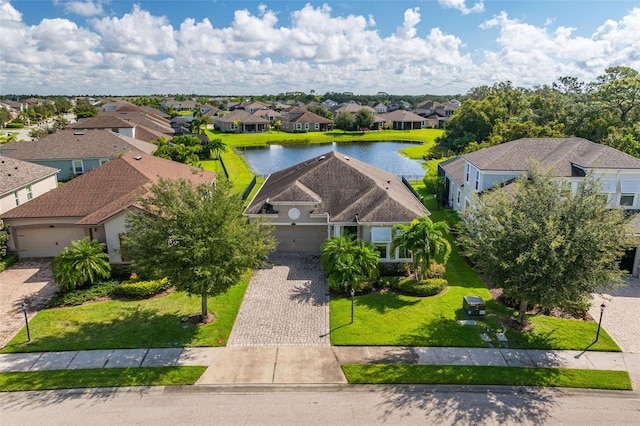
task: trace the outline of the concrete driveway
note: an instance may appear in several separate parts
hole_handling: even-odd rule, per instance
[[[25,301],[28,305],[27,312],[29,319],[48,301],[58,288],[57,284],[53,280],[50,258],[42,259],[23,259],[0,274],[0,347],[4,347],[17,333],[25,324],[21,303]]]
[[[600,315],[600,306],[603,302],[606,307],[602,316],[602,326],[607,332],[611,336],[624,352],[633,353],[640,353],[640,279],[628,276],[624,278],[627,285],[613,290],[605,290],[600,294],[593,294],[592,306],[589,312],[596,322]]]

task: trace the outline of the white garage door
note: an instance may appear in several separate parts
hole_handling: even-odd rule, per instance
[[[78,240],[84,238],[84,229],[75,227],[57,227],[17,229],[15,235],[18,237],[16,242],[19,249],[19,257],[52,257],[71,245],[71,241]]]
[[[295,252],[320,253],[321,244],[327,239],[327,225],[314,226],[286,225],[288,226],[277,226],[274,235],[278,241],[277,251],[282,252]]]

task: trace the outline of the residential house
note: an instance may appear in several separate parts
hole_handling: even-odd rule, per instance
[[[404,110],[396,110],[385,114],[379,114],[379,118],[389,125],[390,128],[394,130],[408,130],[421,129],[427,127],[426,119],[412,112]]]
[[[268,109],[269,105],[265,103],[257,101],[255,102],[250,102],[244,103],[241,105],[243,109],[247,112],[251,114],[253,114],[259,110],[264,109]]]
[[[474,196],[497,186],[507,186],[516,178],[529,171],[533,164],[539,164],[543,169],[548,170],[560,179],[566,181],[567,189],[575,192],[588,174],[599,180],[602,186],[602,196],[606,198],[610,208],[622,207],[632,213],[640,209],[640,159],[634,157],[608,146],[595,143],[582,138],[523,138],[455,157],[439,164],[438,175],[444,178],[446,203],[450,207],[457,211],[474,207],[476,200]],[[639,252],[630,257],[635,261],[625,267],[635,275],[638,275],[638,256]]]
[[[121,263],[129,261],[126,250],[122,250],[121,241],[126,229],[128,209],[140,208],[138,198],[148,193],[151,185],[161,179],[185,179],[197,184],[211,185],[215,179],[215,173],[200,170],[187,165],[137,152],[125,153],[120,157],[32,200],[11,210],[4,215],[4,221],[10,225],[9,248],[16,251],[20,257],[52,257],[70,245],[72,241],[88,237],[106,244],[108,254],[111,263]]]
[[[58,169],[27,162],[0,155],[0,216],[12,209],[57,187],[58,185],[57,177]]]
[[[261,109],[256,111],[252,114],[266,119],[272,122],[276,121],[276,120],[280,119],[281,115],[277,111],[270,109]]]
[[[160,104],[161,108],[166,111],[172,110],[180,112],[185,111],[192,111],[196,109],[197,103],[192,100],[177,101],[174,99],[167,99]]]
[[[136,138],[136,125],[119,117],[110,115],[99,115],[97,116],[84,119],[76,123],[67,126],[68,129],[82,130],[97,129],[104,129],[132,138]]]
[[[339,104],[335,101],[330,99],[325,99],[321,104],[325,109],[330,110]]]
[[[223,132],[248,133],[255,133],[266,132],[270,130],[270,121],[259,116],[250,114],[242,109],[237,109],[218,117],[214,120],[214,124]]]
[[[107,130],[81,130],[67,129],[58,131],[35,141],[14,142],[0,145],[0,155],[58,169],[57,181],[66,181],[73,177],[83,174],[125,153],[133,152],[150,154],[156,149],[155,145],[117,134]]]
[[[298,107],[291,107],[283,112],[280,129],[289,132],[321,132],[331,131],[333,123],[333,121],[319,115]]]
[[[388,112],[388,109],[387,105],[381,102],[377,102],[373,107],[374,110],[379,114]]]
[[[387,262],[402,262],[407,260],[405,255],[398,250],[391,250],[392,226],[399,224],[409,224],[413,219],[431,214],[404,184],[393,174],[337,152],[332,151],[271,174],[251,201],[244,214],[253,220],[268,220],[274,227],[274,235],[278,241],[277,252],[296,252],[319,253],[322,244],[327,238],[351,235],[374,244],[380,253],[381,260]]]
[[[157,115],[151,114],[134,105],[130,106],[124,106],[111,111],[104,111],[98,114],[104,116],[114,116],[126,121],[130,122],[138,127],[137,135],[139,138],[142,131],[153,134],[154,135],[159,135],[165,138],[170,138],[175,134],[174,130],[171,126],[169,120]],[[143,139],[147,141],[151,139]]]

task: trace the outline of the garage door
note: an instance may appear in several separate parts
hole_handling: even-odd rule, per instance
[[[296,252],[319,253],[322,244],[327,238],[327,229],[326,225],[314,226],[286,225],[288,226],[277,226],[274,235],[278,241],[277,251],[282,252]]]
[[[17,229],[15,235],[18,237],[16,242],[19,249],[19,257],[53,257],[67,247],[71,246],[71,241],[78,240],[84,238],[84,229],[75,227],[60,227],[48,228],[37,228]]]

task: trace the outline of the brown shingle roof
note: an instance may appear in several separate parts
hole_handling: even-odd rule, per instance
[[[125,209],[135,205],[138,196],[146,193],[151,185],[161,178],[170,179],[186,179],[198,184],[211,184],[215,179],[215,173],[200,170],[184,164],[140,153],[128,153],[86,173],[57,188],[7,212],[4,218],[78,217],[78,224],[95,225]]]
[[[53,175],[57,174],[58,169],[53,168],[3,156],[0,156],[0,196],[23,187],[29,184]]]
[[[329,220],[333,222],[350,222],[358,215],[360,222],[398,223],[409,222],[417,217],[429,215],[429,212],[401,182],[395,175],[355,159],[347,157],[342,154],[333,151],[271,174],[246,210],[245,214],[258,214],[273,201],[282,202],[318,202],[313,209],[312,214],[329,214]]]
[[[323,123],[328,124],[333,122],[326,118],[314,113],[308,111],[304,111],[303,113],[292,117],[289,121],[295,123]]]
[[[135,109],[123,108],[118,108],[117,110],[101,112],[100,115],[110,116],[114,116],[130,122],[140,126],[142,126],[163,134],[172,135],[176,132],[171,127],[169,121],[152,115],[147,114],[135,106]]]
[[[67,127],[71,129],[99,129],[122,128],[132,128],[136,127],[135,125],[118,117],[109,115],[100,115],[93,117],[82,120]]]
[[[116,157],[123,153],[132,151],[141,152],[141,144],[145,144],[144,149],[153,149],[153,147],[147,147],[147,143],[140,141],[135,142],[131,139],[104,129],[75,130],[71,129],[65,129],[43,137],[36,141],[12,142],[0,146],[0,153],[5,156],[27,161],[42,160],[65,159],[112,158]]]
[[[404,110],[396,110],[389,113],[383,113],[378,115],[386,121],[401,122],[420,122],[424,121],[424,117],[418,115],[410,111]]]
[[[467,161],[481,170],[525,171],[531,169],[532,161],[539,163],[542,167],[551,169],[557,176],[566,177],[572,176],[572,164],[585,168],[640,169],[640,159],[634,157],[608,146],[595,143],[585,139],[573,137],[574,138],[524,138],[479,150],[462,156]]]
[[[453,179],[458,186],[462,187],[464,184],[464,172],[465,162],[462,157],[455,157],[439,163],[439,167],[446,171]]]
[[[269,120],[267,120],[262,117],[255,115],[253,115],[243,110],[237,109],[215,119],[217,122],[232,123],[235,121],[239,121],[245,124],[252,124],[269,123]]]

